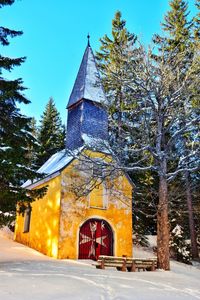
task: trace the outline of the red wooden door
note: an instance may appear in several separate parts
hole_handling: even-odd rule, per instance
[[[79,259],[92,259],[97,260],[99,255],[113,255],[113,235],[112,230],[110,226],[105,220],[94,219],[90,219],[87,221],[81,226],[79,236]]]

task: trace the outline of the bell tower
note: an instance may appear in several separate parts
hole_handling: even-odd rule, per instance
[[[108,118],[107,113],[103,105],[106,100],[99,74],[96,64],[95,59],[89,40],[89,35],[88,37],[88,43],[82,59],[82,60],[73,88],[69,100],[67,107],[68,111],[67,129],[66,144],[66,148],[70,150],[74,150],[84,145],[87,138],[104,141],[108,139]]]

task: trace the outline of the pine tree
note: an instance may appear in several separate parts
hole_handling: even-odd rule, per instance
[[[186,243],[184,234],[183,229],[180,225],[177,224],[177,220],[176,223],[172,230],[170,242],[170,249],[172,253],[172,257],[176,259],[178,261],[183,262],[189,264],[191,263],[191,259],[189,245]]]
[[[174,57],[171,58],[175,59],[176,55],[188,49],[191,45],[191,30],[193,26],[193,22],[188,20],[188,13],[189,15],[188,7],[188,3],[183,0],[173,0],[169,2],[170,9],[164,17],[164,21],[165,22],[161,23],[162,29],[166,32],[166,36],[162,36],[156,35],[154,37],[154,43],[160,46],[160,50],[165,52],[169,58],[169,54],[172,49],[174,50],[173,53]]]
[[[197,233],[197,239],[198,249],[200,249],[200,171],[198,170],[197,172],[190,174],[190,182],[192,186],[191,190],[192,190],[193,209],[194,215],[194,220],[195,226]],[[198,64],[200,60],[199,56],[200,50],[200,1],[196,0],[196,5],[198,10],[197,14],[194,19],[194,49],[196,50],[196,54],[198,61],[195,67],[196,67],[196,76],[199,76],[199,68]],[[193,85],[191,91],[192,98],[191,100],[193,109],[195,114],[200,114],[200,85],[197,86]],[[200,139],[200,122],[198,123],[196,127],[196,131],[194,135],[193,136],[192,142],[190,145],[190,149],[196,148],[199,149]],[[196,162],[199,163],[199,157],[196,157]],[[195,139],[193,138],[196,137]]]
[[[178,56],[181,55],[183,56],[183,63],[180,72],[180,78],[191,67],[192,59],[194,55],[193,39],[192,34],[192,29],[194,25],[192,20],[188,22],[188,5],[185,1],[181,0],[174,0],[170,2],[170,9],[165,16],[162,25],[163,30],[167,33],[167,37],[156,37],[155,42],[159,44],[160,50],[164,52],[166,58],[171,60],[170,64],[175,64]],[[193,258],[198,257],[198,252],[196,240],[196,233],[195,228],[192,201],[192,193],[190,176],[189,172],[185,171],[182,177],[182,182],[184,183],[185,191],[185,198],[187,203],[188,209],[189,223],[191,242],[192,254]],[[188,140],[192,138],[193,134],[185,136],[184,135],[181,146],[177,151],[178,156],[187,156],[188,152],[190,151],[189,146],[192,140]],[[185,120],[187,119],[188,111],[189,104],[187,98],[184,94],[181,100],[186,104],[182,104],[185,106]]]
[[[200,0],[196,0],[195,4],[197,9],[197,13],[193,20],[194,24],[194,29],[193,27],[194,33],[193,32],[194,37],[194,41],[193,45],[195,50],[196,50],[194,55],[198,56],[199,57],[200,39]],[[200,104],[200,99],[199,86],[196,90],[192,90],[192,94],[195,96],[192,99],[192,103],[193,107],[198,108],[199,110]],[[197,68],[197,76],[199,75],[198,70],[198,65]],[[198,113],[199,113],[199,111],[198,109]],[[200,130],[200,127],[199,128]]]
[[[194,20],[194,37],[197,42],[199,42],[200,36],[200,0],[196,0],[195,4],[197,8],[198,11],[196,17],[195,15],[193,22]]]
[[[126,139],[125,129],[124,131],[125,122],[123,122],[126,112],[126,108],[131,105],[131,94],[125,83],[130,75],[129,68],[130,63],[136,58],[135,54],[135,50],[136,36],[128,32],[127,28],[125,27],[126,21],[121,18],[121,12],[117,11],[113,20],[112,21],[112,38],[110,38],[106,35],[100,39],[101,44],[100,51],[96,53],[96,58],[98,63],[98,67],[101,73],[103,85],[107,96],[108,101],[107,105],[109,113],[110,119],[110,127],[112,127],[112,133],[111,138],[119,143],[123,143],[124,139]]]
[[[137,75],[137,80],[129,84],[132,88],[133,94],[141,99],[138,103],[139,107],[132,113],[137,114],[138,110],[142,112],[144,117],[141,120],[141,129],[142,133],[137,143],[135,143],[137,147],[134,147],[129,151],[136,154],[141,151],[143,159],[135,162],[127,168],[137,171],[147,170],[145,162],[149,164],[149,170],[153,170],[158,175],[158,186],[157,227],[157,240],[158,266],[166,270],[169,269],[169,187],[169,182],[173,180],[177,175],[193,171],[198,167],[195,159],[196,155],[195,152],[185,153],[185,156],[181,156],[176,160],[179,153],[176,149],[181,146],[185,136],[194,132],[194,127],[199,121],[199,117],[194,114],[190,109],[187,113],[187,118],[185,118],[185,102],[182,101],[183,96],[188,99],[190,98],[190,88],[192,81],[197,88],[199,82],[198,77],[192,72],[193,66],[180,76],[184,58],[181,54],[176,56],[176,64],[171,64],[171,57],[167,60],[165,55],[161,56],[157,63],[148,56],[144,55],[143,63],[133,67],[134,71]],[[176,55],[176,49],[172,49],[172,56]],[[149,152],[153,155],[153,160],[149,160]],[[196,65],[197,61],[193,57],[193,64]],[[144,119],[146,126],[142,127]]]
[[[96,53],[97,60],[107,98],[108,100],[106,104],[109,115],[109,123],[110,141],[113,149],[123,149],[128,148],[135,143],[136,139],[141,133],[141,126],[139,126],[141,116],[141,112],[138,112],[137,115],[133,115],[133,109],[137,107],[137,102],[133,101],[132,90],[128,86],[127,82],[131,82],[134,78],[132,70],[132,66],[139,63],[140,58],[139,51],[140,51],[136,36],[128,31],[126,27],[126,21],[122,19],[121,12],[117,11],[112,22],[112,36],[111,38],[106,35],[100,39],[101,44],[100,51]],[[156,220],[155,219],[155,207],[157,202],[158,196],[153,185],[157,185],[157,179],[152,181],[152,177],[151,172],[144,174],[137,175],[130,171],[129,174],[136,185],[134,193],[134,202],[133,219],[138,222],[134,222],[134,229],[137,240],[144,240],[144,234],[155,233]],[[118,157],[123,164],[128,164],[133,160],[132,153],[125,150],[118,153]]]
[[[50,98],[46,106],[43,114],[40,121],[40,125],[38,134],[39,150],[38,154],[37,155],[37,165],[40,166],[46,162],[50,157],[50,156],[54,154],[65,147],[65,130],[61,120],[60,115],[55,106],[55,104],[53,98]]]
[[[37,169],[38,167],[36,163],[37,161],[37,154],[39,150],[39,146],[37,140],[38,135],[37,122],[35,118],[33,117],[32,116],[30,123],[30,125],[31,133],[36,141],[36,143],[29,145],[28,152],[27,157],[28,155],[29,162],[29,166],[32,168]]]
[[[22,201],[33,201],[33,195],[38,195],[44,192],[44,190],[37,190],[28,194],[25,189],[21,188],[21,184],[27,179],[33,179],[36,175],[35,171],[29,167],[29,159],[27,154],[30,146],[34,145],[35,140],[31,133],[30,125],[31,119],[23,115],[18,107],[20,103],[28,104],[29,102],[22,92],[26,89],[21,85],[23,84],[22,79],[9,80],[3,77],[3,70],[11,71],[14,67],[19,66],[25,61],[25,57],[19,58],[14,58],[4,57],[0,55],[0,135],[0,208],[1,212],[0,221],[0,225],[8,219],[3,217],[10,215],[15,215],[16,204]],[[4,27],[0,27],[0,43],[4,46],[9,46],[9,37],[13,38],[22,34],[22,32],[8,29]],[[10,5],[14,3],[14,0],[0,0],[0,8],[6,5]]]
[[[192,134],[194,126],[200,121],[200,117],[195,114],[190,109],[187,113],[187,118],[185,118],[185,103],[181,98],[190,99],[191,87],[197,88],[199,84],[199,80],[196,71],[194,71],[194,66],[199,65],[198,57],[192,56],[191,68],[182,73],[182,68],[185,57],[177,54],[176,47],[171,51],[172,57],[176,57],[176,62],[172,64],[172,60],[161,52],[159,59],[155,61],[150,50],[147,52],[141,46],[138,52],[139,59],[133,62],[130,66],[131,76],[127,78],[125,85],[131,90],[133,103],[131,111],[132,115],[132,121],[128,118],[127,134],[130,138],[131,142],[129,145],[123,144],[118,147],[112,148],[117,158],[120,157],[122,152],[133,158],[131,161],[123,160],[112,161],[108,163],[111,169],[138,172],[136,173],[149,171],[156,174],[158,182],[158,186],[157,193],[158,197],[157,212],[157,247],[158,267],[165,270],[170,270],[169,251],[169,182],[185,171],[191,172],[196,170],[195,157],[196,153],[186,153],[185,157],[181,157],[177,161],[177,146],[182,144],[183,139],[185,135]],[[134,123],[135,119],[140,130],[140,134],[134,136]]]

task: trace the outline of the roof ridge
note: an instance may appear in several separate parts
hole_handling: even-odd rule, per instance
[[[87,64],[85,69],[84,70],[84,74],[85,72],[84,77],[84,83],[83,94],[83,98],[85,94],[86,79],[87,73]],[[86,62],[87,60],[88,62],[89,48],[91,46],[87,45],[85,52],[87,52]]]

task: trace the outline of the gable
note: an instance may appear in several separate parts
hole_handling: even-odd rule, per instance
[[[82,197],[86,198],[92,207],[106,208],[109,195],[113,194],[112,195],[116,200],[124,198],[124,202],[132,202],[132,194],[133,186],[128,178],[125,173],[118,171],[114,173],[109,173],[111,170],[104,168],[104,164],[102,162],[106,159],[106,165],[109,169],[109,163],[112,159],[112,156],[103,154],[105,153],[89,151],[91,150],[86,150],[79,154],[79,159],[74,159],[72,163],[71,163],[62,170],[61,175],[61,188],[67,193],[73,194],[74,199],[82,198]]]
[[[75,165],[81,165],[82,163],[82,169],[84,169],[84,164],[87,162],[95,163],[95,159],[105,160],[108,164],[113,160],[112,154],[108,154],[108,150],[107,148],[107,153],[103,152],[99,152],[90,150],[83,147],[75,151],[73,151],[74,155],[69,155],[69,151],[65,149],[64,149],[58,152],[53,155],[39,168],[37,172],[40,174],[44,174],[44,178],[40,179],[35,179],[34,181],[28,180],[21,186],[28,189],[30,189],[35,188],[40,185],[52,179],[61,174],[62,170],[65,169],[75,160]],[[134,184],[126,172],[121,172],[126,178],[129,183],[131,188],[133,188]],[[75,157],[79,156],[80,160],[81,161]],[[89,140],[89,141],[91,144],[91,140]],[[84,171],[80,169],[79,171]],[[90,170],[87,171],[92,171],[92,169]]]

